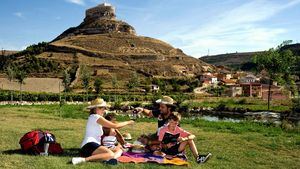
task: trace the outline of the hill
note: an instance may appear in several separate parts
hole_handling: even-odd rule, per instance
[[[200,58],[199,59],[207,63],[218,66],[219,65],[224,65],[233,68],[240,68],[244,66],[242,65],[248,64],[251,62],[251,58],[255,55],[262,52],[263,51],[257,51],[255,52],[250,52],[238,53],[234,53],[222,54],[218,55],[204,56]],[[291,44],[281,47],[281,50],[291,50],[295,55],[300,56],[300,43],[295,43],[297,44]]]
[[[79,26],[70,28],[49,43],[43,43],[30,47],[26,50],[11,56],[3,65],[16,65],[24,70],[31,76],[36,77],[40,74],[47,77],[52,77],[61,78],[63,70],[68,70],[72,75],[75,82],[74,86],[80,87],[80,72],[82,65],[86,66],[93,79],[100,76],[107,83],[111,83],[112,77],[117,77],[121,86],[125,85],[135,72],[143,82],[148,78],[187,78],[199,75],[202,72],[207,69],[214,69],[214,67],[200,60],[187,55],[182,50],[177,49],[166,43],[157,39],[146,37],[136,35],[135,29],[127,23],[116,19],[115,11],[114,7],[105,3],[87,10],[85,19]]]

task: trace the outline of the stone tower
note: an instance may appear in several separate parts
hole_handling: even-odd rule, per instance
[[[84,35],[102,34],[113,33],[125,33],[133,35],[137,35],[136,34],[134,27],[123,21],[119,20],[116,18],[115,7],[110,4],[106,3],[104,3],[94,7],[86,10],[86,15],[83,22],[79,25],[80,26],[70,28],[63,32],[63,33],[53,40],[54,41],[61,39],[67,36]]]
[[[115,8],[115,7],[108,3],[104,3],[92,8],[86,10],[86,16],[84,20],[86,22],[87,22],[98,19],[108,19],[112,20],[116,19]]]

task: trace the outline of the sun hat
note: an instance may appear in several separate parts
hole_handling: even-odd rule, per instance
[[[127,132],[122,135],[125,141],[126,140],[129,141],[127,140],[132,140],[131,134]]]
[[[162,99],[155,100],[157,101],[155,102],[159,104],[172,105],[170,106],[175,106],[176,101],[174,101],[171,97],[167,96],[163,96]]]
[[[91,109],[99,107],[106,107],[104,108],[108,107],[107,103],[101,98],[96,98],[95,100],[91,101],[91,105],[87,107],[87,109]]]

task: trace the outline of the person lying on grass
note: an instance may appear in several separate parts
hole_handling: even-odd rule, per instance
[[[81,145],[80,153],[82,157],[76,157],[72,158],[72,164],[74,165],[85,162],[90,161],[103,161],[108,164],[113,164],[113,165],[117,164],[116,158],[122,155],[122,150],[117,150],[119,151],[114,152],[105,146],[101,145],[101,138],[103,134],[103,127],[112,128],[117,129],[134,123],[134,121],[128,121],[117,123],[113,123],[107,120],[103,116],[104,112],[107,107],[107,103],[103,99],[97,98],[91,102],[91,105],[87,107],[90,111],[90,114],[87,122],[85,136]]]
[[[168,124],[163,127],[159,130],[158,136],[158,141],[162,142],[161,143],[161,152],[157,152],[157,151],[152,154],[157,155],[161,155],[166,157],[167,158],[171,158],[177,156],[179,156],[179,154],[183,154],[187,145],[188,145],[194,156],[198,164],[199,163],[203,163],[207,161],[212,154],[210,153],[209,153],[205,155],[199,155],[196,146],[194,142],[195,136],[189,132],[186,131],[179,127],[178,125],[181,118],[180,114],[176,112],[173,112],[169,117],[169,119]]]

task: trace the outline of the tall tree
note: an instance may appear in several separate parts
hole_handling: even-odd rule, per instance
[[[12,68],[14,67],[8,66],[6,69],[5,74],[6,72],[7,78],[10,82],[10,83],[15,79],[16,73],[14,69]],[[11,91],[11,101],[13,101],[13,91]]]
[[[137,86],[138,88],[139,84],[139,78],[136,72],[133,72],[131,77],[127,84],[127,86],[129,90],[133,90],[136,89]]]
[[[68,92],[70,89],[69,84],[70,86],[71,80],[71,78],[69,72],[66,70],[64,70],[63,74],[63,78],[62,82],[63,84],[65,89],[63,90],[66,92]]]
[[[117,96],[116,95],[116,89],[118,89],[118,84],[119,86],[118,81],[118,80],[116,76],[114,75],[113,74],[111,81],[112,79],[111,84],[112,82],[113,91],[115,91],[114,94],[114,101],[117,102],[118,100]]]
[[[97,94],[99,94],[102,90],[103,81],[99,78],[96,78],[94,82],[94,88]]]
[[[18,82],[20,85],[20,94],[21,92],[20,98],[21,103],[22,101],[22,85],[23,85],[25,80],[27,76],[26,72],[22,70],[17,70],[16,73],[16,78]]]
[[[133,73],[127,85],[127,86],[129,90],[133,90],[134,95],[135,94],[135,92],[136,88],[140,85],[140,81],[138,76],[136,72],[133,72]],[[134,97],[134,101],[136,100],[135,95]]]
[[[271,86],[273,82],[273,80],[279,77],[288,76],[292,73],[293,65],[295,64],[296,58],[290,50],[288,50],[280,51],[279,48],[283,45],[279,45],[279,47],[278,48],[274,49],[272,48],[269,50],[254,56],[253,61],[257,65],[257,69],[259,72],[263,70],[267,72],[270,79],[269,81],[268,98],[268,110],[270,109],[271,91]]]
[[[91,75],[86,66],[82,66],[81,73],[81,77],[82,85],[86,92],[86,95],[88,101],[88,92],[91,76]]]

